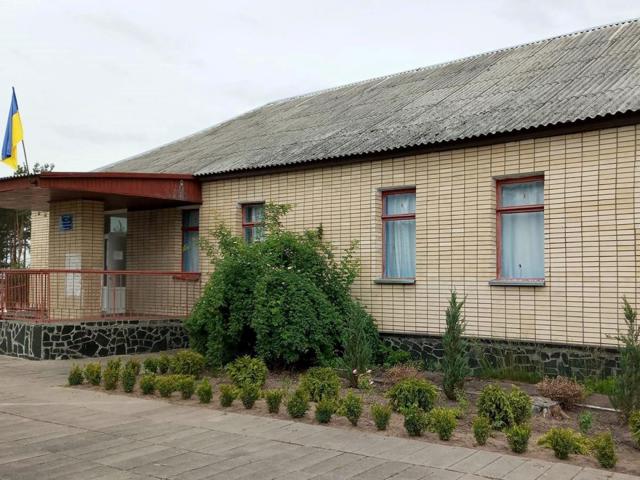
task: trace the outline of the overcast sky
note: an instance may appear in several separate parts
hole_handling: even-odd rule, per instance
[[[428,65],[594,26],[640,16],[639,0],[609,0],[379,1],[349,0],[293,1],[87,0],[0,0],[0,133],[3,137],[12,86],[16,88],[30,163],[54,162],[58,171],[84,171],[140,153],[212,125],[272,100]],[[11,172],[0,166],[0,177]]]

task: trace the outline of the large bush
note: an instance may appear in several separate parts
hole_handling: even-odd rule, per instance
[[[265,216],[265,237],[263,241],[247,243],[240,237],[233,235],[225,226],[218,226],[213,233],[214,240],[207,248],[215,269],[186,324],[192,348],[204,354],[212,365],[221,366],[244,354],[260,356],[272,366],[311,365],[331,361],[343,351],[347,338],[347,325],[356,310],[360,315],[362,308],[350,295],[350,289],[359,269],[359,264],[353,255],[355,243],[337,260],[330,244],[322,240],[322,228],[296,233],[283,229],[279,220],[288,211],[289,207],[267,204]],[[364,312],[367,318],[364,327],[376,351],[378,347],[378,335],[371,317]]]

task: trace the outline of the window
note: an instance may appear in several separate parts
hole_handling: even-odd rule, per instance
[[[196,209],[182,210],[182,272],[200,272],[199,249],[199,210]]]
[[[544,202],[543,198],[544,184],[544,177],[530,177],[532,178],[502,180],[497,182],[497,260],[498,278],[508,280],[540,280],[544,278]]]
[[[407,190],[386,191],[382,193],[383,255],[384,262],[382,275],[386,278],[415,278],[416,262],[416,232],[415,219],[416,197],[415,189]]]
[[[243,235],[246,242],[249,243],[256,241],[261,241],[264,237],[264,203],[255,203],[253,204],[246,204],[242,206],[242,223]]]

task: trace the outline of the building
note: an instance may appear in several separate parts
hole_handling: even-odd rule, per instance
[[[20,300],[5,296],[4,316],[19,324],[23,314],[50,321],[107,322],[170,321],[183,317],[209,272],[209,264],[197,248],[197,237],[220,219],[250,240],[260,235],[259,223],[263,202],[289,203],[295,206],[285,219],[288,228],[301,229],[322,225],[326,236],[339,249],[357,239],[363,269],[353,289],[391,340],[430,356],[436,351],[449,295],[453,288],[466,297],[467,334],[510,349],[519,357],[541,356],[554,369],[594,366],[594,355],[615,362],[615,336],[624,324],[620,305],[623,294],[634,304],[638,299],[640,196],[640,21],[632,20],[274,102],[196,134],[91,173],[54,173],[0,180],[0,207],[30,207],[33,212],[32,274],[26,283],[23,272],[4,274],[19,286]]]

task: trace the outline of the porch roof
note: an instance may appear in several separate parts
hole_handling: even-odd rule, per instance
[[[202,203],[200,182],[187,174],[135,173],[103,172],[48,172],[0,179],[0,208],[48,211],[50,202],[81,199],[103,201],[107,210],[126,208],[132,210],[149,209]]]

